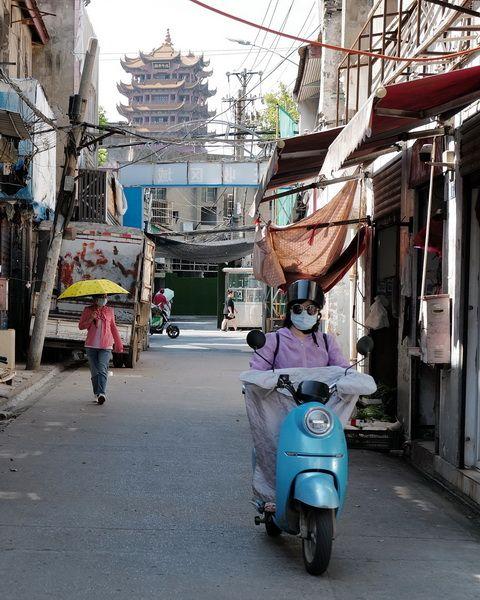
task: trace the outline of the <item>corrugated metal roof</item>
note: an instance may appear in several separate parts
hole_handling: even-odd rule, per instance
[[[20,113],[0,109],[0,134],[8,137],[20,139],[27,139],[30,137]]]
[[[294,96],[299,102],[312,97],[318,96],[320,88],[321,66],[321,50],[312,46],[304,46],[299,49],[300,63],[297,78],[293,92]]]

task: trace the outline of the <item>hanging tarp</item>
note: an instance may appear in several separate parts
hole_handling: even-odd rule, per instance
[[[158,256],[166,258],[174,258],[214,264],[224,263],[240,259],[253,253],[253,240],[240,239],[236,240],[218,241],[199,243],[194,243],[175,240],[157,235],[151,235],[155,242]]]
[[[365,246],[365,231],[347,248],[348,254],[342,257],[348,229],[348,225],[338,225],[337,223],[348,219],[352,210],[358,182],[354,180],[347,183],[329,203],[308,217],[283,229],[270,224],[259,233],[255,242],[253,266],[255,278],[273,287],[279,287],[301,278],[316,280],[328,291],[338,280],[340,273],[348,269]]]

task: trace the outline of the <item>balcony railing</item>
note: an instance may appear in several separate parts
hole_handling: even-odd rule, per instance
[[[337,109],[336,120],[338,125],[347,123],[372,93],[382,85],[395,83],[439,73],[458,68],[469,59],[468,54],[454,59],[442,59],[442,55],[463,51],[479,45],[480,13],[472,8],[473,0],[377,0],[351,48],[355,50],[362,50],[393,57],[407,57],[406,61],[395,61],[383,58],[352,54],[346,55],[338,67],[337,90]],[[427,62],[409,62],[407,58],[436,57],[440,58]]]

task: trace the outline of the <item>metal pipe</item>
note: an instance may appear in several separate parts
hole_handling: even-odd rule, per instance
[[[398,10],[399,14],[398,15],[397,36],[397,56],[401,56],[401,46],[402,24],[403,8],[403,4],[402,0],[398,0]]]
[[[435,166],[432,163],[430,169],[429,189],[426,222],[426,226],[425,241],[423,263],[421,285],[420,300],[421,304],[425,295],[426,277],[428,257],[428,251],[430,232],[430,225],[433,194],[433,189]],[[435,161],[437,137],[434,137],[433,140],[431,154],[431,163]],[[422,316],[422,303],[419,312],[419,322],[421,322]]]
[[[326,186],[349,181],[362,179],[366,176],[364,172],[360,174],[350,175],[332,179],[330,180],[322,179],[316,182],[303,186],[297,187],[287,191],[272,195],[263,197],[261,201],[262,203],[280,198],[294,194],[303,192],[312,189],[316,189],[326,187]]]
[[[347,56],[346,83],[345,96],[345,104],[344,121],[345,125],[349,121],[348,114],[349,105],[350,87],[350,64],[351,56],[349,53]]]
[[[385,38],[387,25],[387,0],[384,0],[383,5],[383,25],[382,34],[383,32],[382,39],[382,54],[385,55],[386,46],[386,42]],[[384,79],[385,73],[385,60],[381,58],[381,82],[382,84]]]

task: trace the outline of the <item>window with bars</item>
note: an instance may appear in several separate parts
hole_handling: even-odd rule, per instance
[[[145,197],[148,198],[151,207],[150,218],[151,222],[155,224],[166,225],[171,225],[173,221],[173,212],[171,203],[167,201],[166,188],[145,188]]]
[[[164,201],[160,201],[152,201],[152,213],[151,222],[155,224],[166,225],[171,225],[173,221],[173,212],[172,207],[170,202]]]

